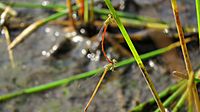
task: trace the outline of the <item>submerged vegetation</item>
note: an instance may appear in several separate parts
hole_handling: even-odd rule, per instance
[[[8,66],[5,73],[11,72],[16,75],[16,78],[6,80],[13,80],[14,86],[16,83],[17,89],[11,89],[8,87],[0,87],[0,100],[2,109],[0,111],[5,111],[7,103],[16,97],[20,98],[24,95],[34,95],[39,95],[37,93],[47,91],[57,91],[52,89],[58,87],[68,88],[70,84],[77,82],[85,81],[80,87],[85,86],[89,93],[85,93],[77,90],[78,95],[83,95],[81,100],[77,95],[74,99],[66,98],[61,98],[72,102],[81,101],[81,106],[77,109],[68,110],[68,108],[63,109],[69,111],[104,111],[102,102],[95,102],[95,96],[99,96],[97,91],[102,91],[102,87],[103,81],[111,81],[116,79],[121,81],[119,85],[122,87],[114,91],[113,87],[108,90],[113,91],[113,96],[120,97],[118,101],[113,101],[122,107],[117,111],[142,112],[152,111],[159,112],[168,112],[172,110],[174,112],[184,111],[193,112],[200,112],[200,105],[198,89],[198,85],[200,81],[199,77],[199,49],[196,43],[200,41],[200,37],[197,32],[200,32],[200,13],[199,0],[196,0],[196,18],[198,26],[198,30],[195,29],[196,26],[188,25],[189,26],[182,25],[179,8],[176,0],[170,0],[171,7],[166,8],[171,9],[174,17],[174,22],[165,21],[157,18],[153,18],[139,15],[124,11],[132,10],[126,5],[131,1],[124,0],[123,5],[116,6],[109,0],[99,1],[89,0],[78,0],[76,1],[66,0],[65,5],[57,4],[51,4],[47,1],[41,4],[14,2],[5,1],[0,2],[0,30],[2,31],[0,43],[6,43],[7,50],[11,68]],[[36,43],[40,43],[41,38],[34,42],[30,41],[26,43],[33,35],[39,38],[39,31],[47,25],[57,26],[62,29],[61,33],[55,33],[55,35],[62,39],[51,42],[54,43],[52,47],[49,51],[40,50],[48,47],[48,43],[41,43],[46,47],[38,49],[43,54],[38,57],[38,53],[34,54],[37,47]],[[146,90],[141,93],[153,97],[145,102],[139,102],[135,101],[136,105],[131,105],[131,100],[124,101],[126,95],[125,91],[129,87],[135,91],[141,87],[144,88],[145,84],[140,77],[137,81],[143,83],[138,87],[134,87],[130,84],[125,84],[134,76],[138,77],[141,73],[151,94]],[[30,71],[32,66],[36,66],[36,74],[41,75],[40,67],[44,67],[45,74],[44,78],[45,83],[33,84],[30,86],[23,85],[18,87],[17,82],[21,77],[17,78],[26,67],[23,66],[31,64]],[[162,58],[156,59],[161,66],[165,66],[166,74],[173,73],[174,77],[168,75],[160,74],[159,80],[163,80],[165,76],[169,78],[168,85],[164,82],[158,83],[155,78],[155,74],[151,74],[147,62],[149,60],[149,66],[156,66],[151,60],[158,56]],[[26,17],[26,13],[21,15],[16,9],[23,8],[31,10],[35,9],[39,9],[47,12],[50,16],[32,20],[28,19],[40,15],[31,15],[32,17]],[[26,62],[23,62],[23,54],[19,52],[23,47],[26,55],[31,55]],[[64,76],[52,76],[57,80],[45,81],[51,74],[64,74]],[[187,46],[192,46],[191,52],[198,51],[198,57],[190,57],[190,47]],[[99,73],[103,73],[98,82],[92,82],[93,76],[97,77]],[[133,74],[136,68],[130,67],[132,63],[136,63],[140,71]],[[51,29],[45,28],[47,34],[43,34],[44,37],[51,33]],[[197,66],[192,66],[191,58],[196,60]],[[127,74],[130,74],[126,80],[118,79]],[[107,105],[108,110],[115,112],[112,106]],[[182,58],[177,54],[182,54],[185,65],[182,63]],[[91,88],[96,83],[97,84],[93,92]],[[2,77],[10,74],[4,74],[3,71],[0,75]],[[179,47],[182,49],[178,52],[174,49]],[[5,68],[3,64],[0,63],[0,68]],[[129,95],[129,97],[134,99],[135,95]],[[32,73],[28,71],[24,77]],[[68,97],[68,94],[64,94],[63,97]],[[82,103],[87,101],[89,98],[88,104]],[[133,5],[137,6],[138,4],[134,2]],[[92,101],[97,105],[94,107]],[[40,65],[33,65],[38,62]],[[87,84],[86,80],[92,83]],[[99,105],[100,109],[95,110]],[[164,84],[166,88],[162,88]],[[5,51],[0,51],[2,54]],[[50,41],[48,38],[46,42]],[[161,69],[159,66],[157,69]],[[30,81],[24,81],[28,83]],[[103,99],[108,101],[109,99]],[[14,26],[19,23],[19,25]]]

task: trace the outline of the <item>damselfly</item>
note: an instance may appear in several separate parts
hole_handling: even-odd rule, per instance
[[[104,56],[109,63],[114,63],[110,60],[112,59],[109,59],[104,49],[104,42],[107,29],[108,25],[110,24],[108,23],[111,23],[113,19],[111,15],[109,13],[108,17],[101,28],[97,36],[98,40],[101,40],[101,46],[102,52]]]
[[[106,65],[103,73],[93,92],[92,95],[89,100],[84,110],[84,112],[86,112],[90,105],[100,86],[106,74],[109,70],[112,70],[113,71],[115,67],[116,60],[115,59],[111,60],[112,59],[108,58],[104,49],[104,41],[106,32],[108,25],[112,20],[112,16],[110,15],[108,15],[108,17],[106,21],[104,23],[99,32],[97,36],[100,41],[101,39],[101,46],[103,54],[106,59],[106,60],[110,63]]]

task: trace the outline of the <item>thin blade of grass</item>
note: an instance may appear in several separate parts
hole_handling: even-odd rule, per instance
[[[183,85],[181,85],[181,87],[179,87],[176,91],[174,91],[174,93],[169,98],[168,97],[166,101],[165,100],[163,104],[166,107],[170,106],[170,104],[172,104],[176,100],[177,97],[179,97],[183,92],[186,89],[186,87],[187,86],[186,83],[183,84]],[[159,109],[156,110],[155,112],[159,112]],[[185,82],[185,81],[184,81]]]
[[[184,82],[182,82],[184,81],[180,82],[171,86],[167,87],[166,89],[159,93],[160,98],[163,98],[168,95],[171,94],[177,90]],[[149,105],[153,105],[155,102],[154,98],[149,99],[147,102],[145,102],[140,104],[135,107],[128,112],[141,112],[145,107],[145,106]]]
[[[89,7],[88,0],[84,0],[84,22],[87,23],[89,22]]]
[[[25,39],[32,33],[37,29],[45,24],[47,24],[49,22],[59,18],[66,15],[66,12],[69,10],[65,11],[67,10],[62,10],[64,11],[61,11],[48,17],[44,19],[39,20],[35,22],[29,26],[18,35],[9,46],[10,49],[13,49],[15,47]],[[74,9],[76,9],[79,7],[74,7]]]
[[[149,76],[147,71],[142,61],[133,44],[127,32],[122,23],[117,15],[117,14],[110,1],[111,0],[104,0],[112,15],[116,21],[119,28],[131,51],[141,71],[149,88],[152,93],[152,94],[156,101],[159,108],[160,108],[161,112],[165,112],[165,109],[159,97],[157,92],[151,79]]]
[[[9,49],[8,46],[9,46],[11,42],[9,32],[8,30],[4,25],[3,30],[5,35],[7,46],[7,48],[9,56],[10,61],[12,68],[15,68],[15,63],[14,59],[13,50]]]
[[[192,102],[192,98],[194,98],[195,106],[196,110],[199,112],[200,112],[200,103],[196,87],[196,84],[194,82],[194,74],[190,60],[186,44],[184,40],[184,35],[183,31],[182,26],[179,15],[178,8],[176,1],[177,0],[171,0],[171,3],[173,11],[174,17],[176,24],[179,37],[179,38],[181,45],[182,52],[184,59],[185,64],[188,77],[189,77],[187,90],[186,95],[187,93],[189,98],[188,103],[189,105],[187,106],[191,107],[193,105]]]
[[[196,8],[197,20],[198,26],[199,40],[199,49],[200,47],[200,0],[196,0]]]
[[[71,77],[70,77],[55,81],[45,84],[33,87],[28,88],[21,90],[9,93],[2,95],[0,95],[0,102],[16,97],[22,95],[28,94],[32,94],[38,92],[44,91],[50,89],[52,89],[59,86],[63,85],[67,85],[73,82],[74,81],[84,79],[90,77],[91,77],[102,71],[103,71],[104,68],[97,68],[99,69],[92,70],[88,72],[83,73],[74,75]],[[175,48],[180,46],[180,43],[178,42],[176,42],[164,48],[159,49],[142,55],[140,55],[141,59],[144,60],[160,55]],[[126,65],[131,64],[135,62],[136,62],[134,58],[130,58],[116,63],[116,68],[125,66]],[[192,40],[188,38],[186,42],[190,42]]]

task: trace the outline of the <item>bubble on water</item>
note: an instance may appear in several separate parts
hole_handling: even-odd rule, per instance
[[[70,38],[76,36],[78,34],[75,32],[67,32],[65,35],[66,38]]]
[[[76,35],[78,36],[73,37],[72,40],[72,41],[78,43],[76,42],[80,42],[83,41],[83,37]]]
[[[78,17],[76,13],[73,13],[72,16],[75,20],[77,17]]]
[[[51,28],[47,27],[45,29],[46,34],[47,33],[51,32]]]
[[[163,32],[166,34],[170,33],[169,32],[169,29],[165,28]]]
[[[81,28],[80,31],[83,35],[86,31],[84,28]]]
[[[42,55],[45,56],[50,57],[50,53],[46,51],[42,51]]]
[[[61,36],[59,35],[61,34],[57,31],[53,34],[57,37]]]
[[[91,60],[92,61],[99,61],[100,57],[100,53],[102,53],[98,50],[97,49],[96,53],[91,53],[87,54],[87,58]]]
[[[1,33],[3,36],[5,33],[5,32],[2,28]]]
[[[91,41],[89,40],[86,41],[86,46],[91,46]]]
[[[58,46],[56,45],[52,47],[52,51],[53,49],[54,51],[58,49]]]
[[[149,62],[149,66],[152,67],[156,66],[155,65],[155,64],[151,59]]]
[[[81,52],[83,55],[86,55],[87,52],[86,49],[82,49]]]
[[[42,2],[42,6],[47,6],[49,3],[50,2],[46,0]]]

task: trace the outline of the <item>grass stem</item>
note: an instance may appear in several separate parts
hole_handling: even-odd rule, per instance
[[[67,10],[69,18],[71,22],[72,27],[75,29],[75,22],[73,18],[73,12],[72,7],[71,0],[66,0],[66,5],[68,9],[68,12]]]
[[[200,0],[196,0],[196,7],[197,21],[198,25],[199,39],[199,47],[200,45]]]
[[[147,71],[145,67],[144,66],[143,62],[142,62],[140,57],[135,48],[126,30],[120,20],[115,11],[115,10],[112,5],[110,1],[111,0],[104,0],[112,15],[117,23],[118,26],[121,32],[133,55],[136,60],[137,63],[143,75],[143,77],[144,77],[147,84],[152,94],[155,99],[157,104],[161,111],[161,112],[165,112],[165,109],[160,99],[156,90],[150,77],[149,76]]]
[[[110,69],[112,67],[112,63],[109,63],[105,68],[105,69],[101,77],[94,90],[91,97],[90,98],[84,110],[84,112],[88,112],[87,111],[90,105],[96,94],[99,89],[102,82],[106,74]]]
[[[59,12],[48,17],[44,19],[39,20],[35,22],[29,26],[18,35],[9,46],[9,49],[13,49],[15,47],[25,39],[26,39],[27,35],[28,36],[37,29],[47,23],[54,20],[59,18],[67,14],[65,13],[68,11],[64,10],[60,12]],[[79,7],[74,7],[74,9],[76,9]]]
[[[116,11],[116,12],[119,17],[125,19],[121,21],[125,22],[127,18],[128,21],[130,21],[126,23],[134,24],[139,25],[135,23],[137,23],[141,24],[144,23],[151,28],[151,27],[155,27],[156,28],[161,27],[160,29],[168,28],[171,26],[169,25],[168,24],[164,22],[159,20],[159,19],[147,17],[135,15],[134,14],[120,11]],[[64,10],[66,8],[65,5],[56,4],[52,5],[53,4],[43,5],[39,4],[25,3],[16,3],[18,2],[8,3],[6,1],[6,4],[12,6],[12,7],[25,8],[37,8],[50,9],[54,9],[58,11]],[[107,15],[111,12],[108,9],[102,8],[101,9],[97,7],[93,7],[95,8],[93,9],[94,13],[99,14],[97,15],[105,16],[107,19]],[[77,0],[78,4],[80,4],[79,7],[80,7],[79,11],[79,15],[82,19],[82,15],[80,15],[84,12],[81,10],[84,10],[84,6],[81,5],[81,1],[85,1],[83,0]],[[131,20],[133,20],[136,22],[131,22]],[[89,8],[91,8],[90,10],[92,11],[92,7]],[[92,6],[92,1],[91,4]],[[91,15],[90,17],[92,17]],[[84,5],[84,2],[83,3]]]
[[[168,98],[166,99],[168,100],[164,101],[163,105],[166,107],[170,106],[170,104],[172,104],[176,99],[176,98],[180,96],[186,88],[187,84],[188,83],[184,83],[184,84],[180,86],[182,87],[180,87],[175,91],[174,91],[172,95]],[[154,112],[159,112],[159,109],[158,109]],[[185,80],[184,82],[186,82]]]
[[[173,112],[178,112],[178,111],[183,105],[187,96],[187,92],[186,90],[179,100],[173,109]]]
[[[94,0],[91,0],[90,7],[90,21],[92,25],[95,19],[94,14]]]
[[[104,68],[97,68],[99,69],[92,70],[88,72],[83,73],[74,75],[70,77],[56,81],[55,81],[45,84],[33,87],[28,88],[21,90],[10,93],[4,94],[5,95],[0,95],[0,102],[16,97],[22,95],[28,94],[32,94],[38,92],[44,91],[50,89],[63,85],[67,85],[75,81],[87,78],[93,76],[98,73],[104,70],[102,69]],[[173,49],[180,46],[180,45],[179,41],[168,46],[151,52],[144,54],[143,54],[140,56],[142,60],[144,60],[160,55]],[[125,66],[129,64],[131,64],[135,62],[135,60],[134,58],[130,58],[116,63],[116,68]],[[190,42],[192,40],[188,38],[186,42]],[[199,80],[196,81],[200,82]]]
[[[86,25],[89,21],[89,7],[88,0],[84,0],[84,21]]]
[[[196,89],[196,84],[194,82],[194,73],[192,69],[192,67],[189,56],[186,44],[184,40],[184,34],[182,28],[181,22],[180,19],[177,5],[176,0],[171,0],[171,3],[173,11],[174,17],[176,24],[178,32],[179,38],[181,45],[181,47],[185,63],[188,77],[189,77],[187,91],[188,92],[185,92],[190,94],[188,95],[190,98],[194,97],[195,102],[195,106],[198,112],[200,112],[200,103],[198,95],[197,90],[194,91],[193,89]],[[189,107],[190,107],[192,100],[192,99],[187,100],[189,101]]]
[[[170,94],[174,93],[184,82],[183,81],[176,84],[170,86],[161,92],[159,94],[160,98],[163,98],[169,95]],[[145,106],[149,105],[153,105],[155,102],[154,98],[149,99],[147,102],[145,102],[140,104],[135,107],[128,112],[140,112],[144,110]]]
[[[8,30],[4,25],[3,30],[5,35],[7,46],[9,56],[10,61],[12,68],[15,68],[15,63],[14,59],[13,50],[9,49],[8,45],[9,46],[11,42],[9,32]]]

